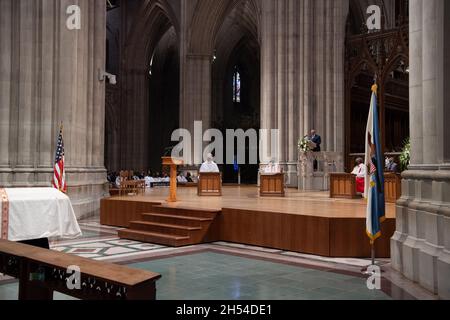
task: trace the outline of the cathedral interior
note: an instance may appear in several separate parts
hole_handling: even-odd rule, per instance
[[[50,247],[60,252],[84,254],[86,258],[116,262],[162,274],[161,297],[165,299],[206,299],[210,296],[220,299],[327,299],[333,296],[342,299],[450,299],[450,128],[447,124],[450,118],[450,1],[443,0],[60,0],[0,0],[0,188],[49,188],[54,172],[55,133],[64,124],[65,173],[71,205],[84,234],[82,241],[50,241]],[[200,244],[194,256],[174,252],[174,265],[200,262],[205,282],[219,275],[206,270],[214,268],[231,277],[220,265],[232,261],[239,272],[255,264],[261,278],[245,284],[242,296],[232,296],[237,291],[218,290],[228,285],[224,277],[214,282],[216,291],[202,286],[197,294],[190,296],[192,274],[183,270],[178,276],[188,280],[181,284],[169,277],[169,262],[144,260],[167,249],[165,245],[136,238],[120,239],[122,223],[103,223],[104,200],[110,197],[109,174],[124,171],[169,173],[168,167],[162,166],[161,157],[173,146],[172,133],[181,127],[193,132],[195,121],[202,121],[203,129],[214,128],[225,134],[227,130],[278,129],[279,137],[276,157],[285,177],[286,192],[294,209],[303,210],[303,201],[316,201],[317,208],[328,203],[329,189],[301,190],[309,176],[302,171],[299,141],[313,129],[321,135],[321,150],[338,159],[342,173],[352,173],[356,159],[366,157],[367,121],[371,108],[371,88],[375,82],[378,86],[377,100],[382,154],[399,162],[408,146],[409,163],[398,176],[401,192],[389,207],[392,236],[384,240],[389,254],[381,260],[393,289],[388,293],[366,294],[363,287],[348,291],[342,275],[330,277],[338,284],[327,288],[327,274],[317,274],[316,280],[329,290],[324,294],[304,277],[296,284],[305,290],[298,290],[287,284],[297,272],[287,264],[294,254],[317,253],[292,247],[296,240],[287,235],[287,248],[274,241],[244,240],[222,228],[217,239]],[[260,167],[267,164],[258,158],[258,164],[244,164],[237,169],[235,164],[219,164],[224,190],[221,209],[241,201],[243,211],[253,198],[259,211],[278,206],[274,202],[261,205],[250,191],[260,186]],[[65,9],[73,3],[81,10],[80,28],[72,29],[65,25],[69,15]],[[17,291],[14,282],[0,278],[0,300]],[[371,28],[369,7],[379,7],[379,28]],[[340,264],[333,259],[308,261],[308,256],[297,256],[304,263]],[[166,196],[163,190],[151,190],[146,203]],[[363,207],[362,199],[347,203],[351,211]],[[328,179],[328,172],[319,177],[314,166],[310,179]],[[256,282],[280,289],[266,293]],[[354,271],[361,266],[348,264],[338,268]],[[250,255],[239,243],[257,247]],[[188,191],[179,187],[182,198],[189,203]],[[263,274],[275,274],[273,282],[262,280]],[[278,267],[263,260],[284,261]],[[264,255],[252,264],[251,255]],[[89,253],[80,251],[90,241]],[[287,276],[278,276],[278,270],[284,270]],[[155,214],[163,214],[165,209],[158,208]],[[197,170],[190,163],[186,170]],[[354,256],[355,261],[369,257]]]

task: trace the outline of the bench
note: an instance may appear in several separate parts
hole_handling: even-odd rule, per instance
[[[156,281],[161,278],[160,274],[142,270],[133,269],[128,267],[89,259],[19,243],[4,240],[0,240],[0,273],[14,278],[19,279],[19,300],[52,300],[55,291],[83,300],[156,300]],[[75,266],[79,268],[79,281],[73,280],[78,278],[73,271]],[[79,288],[71,289],[67,283]]]

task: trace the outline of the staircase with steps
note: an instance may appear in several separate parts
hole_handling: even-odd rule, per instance
[[[141,214],[141,219],[137,221],[131,221],[129,229],[120,230],[118,234],[120,238],[170,246],[177,247],[203,243],[211,240],[208,236],[210,229],[212,228],[220,210],[200,209],[173,207],[158,205],[152,208],[151,212]]]

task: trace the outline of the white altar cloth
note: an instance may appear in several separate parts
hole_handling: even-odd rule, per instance
[[[0,238],[6,234],[2,228],[6,225],[8,229],[6,240],[15,241],[20,241],[44,238],[57,238],[72,239],[82,235],[72,206],[68,196],[54,188],[5,188],[3,194],[7,194],[7,205],[0,196],[0,208],[8,209],[0,213],[0,217],[3,218],[0,224]],[[7,212],[6,222],[5,220],[5,213]]]

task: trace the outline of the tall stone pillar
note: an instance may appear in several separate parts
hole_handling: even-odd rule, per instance
[[[78,217],[94,214],[99,208],[99,200],[105,193],[106,174],[103,163],[104,133],[104,84],[98,80],[98,69],[104,69],[105,55],[105,25],[106,8],[103,0],[80,0],[75,3],[81,8],[81,30],[69,30],[65,24],[69,16],[66,12],[68,7],[74,3],[68,0],[55,1],[47,0],[1,0],[0,8],[0,185],[6,187],[23,187],[50,186],[53,173],[53,165],[56,142],[60,122],[64,122],[64,137],[66,156],[66,175],[68,186],[68,193]]]
[[[210,128],[211,120],[211,70],[212,56],[205,54],[200,55],[188,54],[184,57],[183,66],[183,98],[180,113],[180,117],[181,127],[188,129],[193,133],[194,121],[202,121],[205,129]]]
[[[261,125],[263,129],[280,129],[280,148],[279,161],[284,164],[288,177],[288,185],[297,187],[297,166],[298,160],[297,141],[312,129],[316,129],[323,138],[322,151],[344,152],[344,138],[343,117],[344,103],[343,90],[344,74],[343,69],[344,59],[345,26],[349,5],[349,1],[315,0],[262,0],[261,61]]]
[[[212,83],[212,70],[213,48],[205,38],[203,42],[194,41],[198,37],[205,36],[200,30],[192,31],[193,18],[196,12],[197,6],[195,1],[181,1],[180,38],[180,128],[187,129],[191,133],[192,143],[192,158],[193,162],[202,162],[203,156],[203,150],[200,146],[194,147],[194,122],[201,121],[203,130],[211,129]],[[212,31],[212,26],[205,21],[205,29]],[[202,143],[204,148],[208,144]],[[216,3],[210,2],[213,7]],[[198,136],[203,136],[203,131]],[[198,33],[191,34],[193,31]],[[194,46],[192,42],[196,43]]]
[[[410,83],[411,141],[412,147],[410,168],[403,175],[403,194],[397,205],[397,229],[391,241],[392,266],[406,276],[442,298],[450,299],[450,164],[448,154],[450,136],[447,127],[450,120],[450,71],[450,39],[448,35],[450,31],[450,2],[443,0],[434,0],[428,1],[410,0]]]

